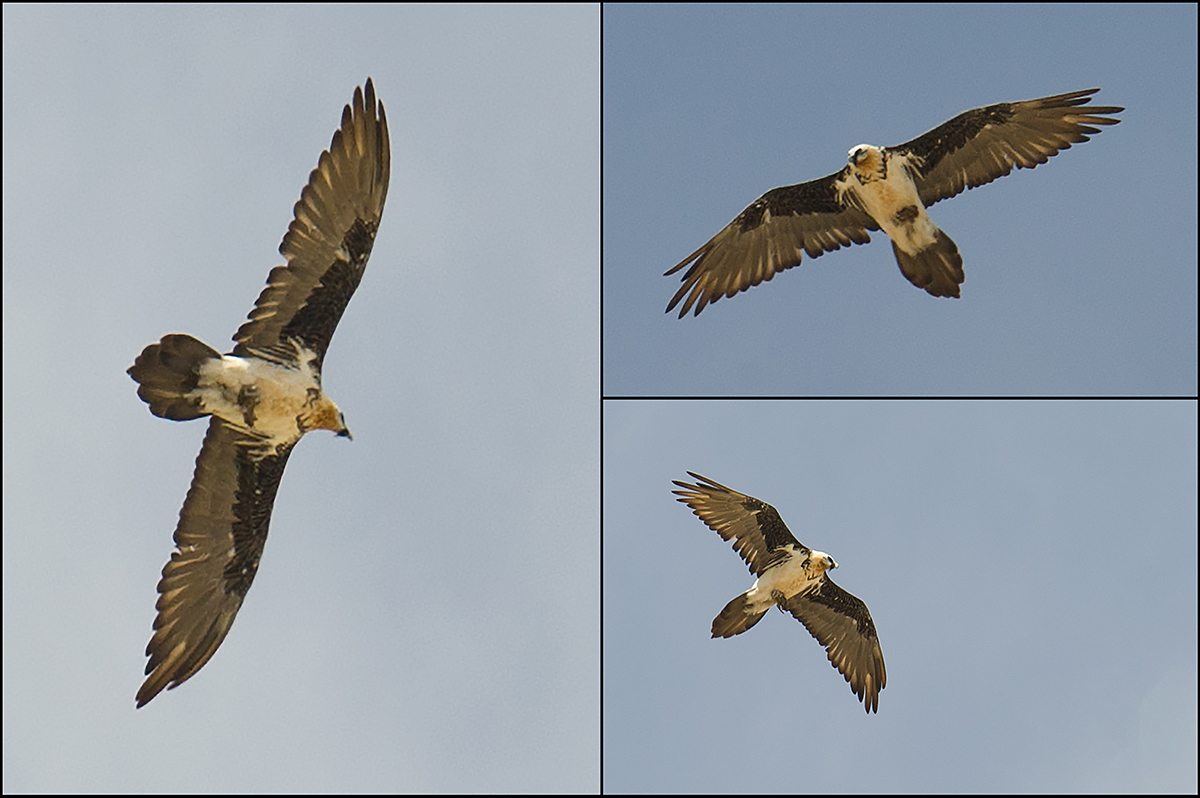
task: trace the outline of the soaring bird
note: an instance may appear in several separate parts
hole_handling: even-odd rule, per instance
[[[773,605],[794,615],[826,650],[830,662],[846,679],[868,713],[877,712],[879,691],[886,687],[886,671],[876,629],[865,603],[838,586],[829,577],[826,571],[839,567],[830,555],[804,546],[793,536],[773,506],[689,471],[698,484],[673,481],[681,490],[673,491],[704,523],[732,544],[757,579],[749,590],[730,601],[712,623],[712,638],[729,638],[753,627]]]
[[[768,191],[701,247],[664,274],[668,276],[691,264],[667,309],[668,313],[683,300],[680,319],[694,306],[696,316],[707,305],[771,279],[777,273],[800,264],[804,253],[813,258],[845,246],[870,242],[868,231],[881,230],[890,238],[899,269],[909,281],[936,297],[959,297],[964,278],[963,262],[955,243],[931,221],[926,207],[1009,174],[1014,167],[1031,169],[1101,130],[1090,125],[1116,125],[1120,120],[1101,115],[1120,113],[1124,107],[1083,107],[1098,88],[1021,102],[1001,103],[967,111],[915,139],[892,148],[861,144],[851,148],[847,165],[841,171],[820,179]]]
[[[350,438],[341,410],[321,389],[322,364],[333,333],[363,275],[377,232],[389,184],[390,148],[385,111],[369,78],[343,110],[341,123],[294,207],[294,218],[279,248],[287,264],[275,267],[247,320],[234,335],[235,348],[224,356],[192,336],[173,333],[146,347],[127,372],[139,384],[138,395],[156,416],[179,421],[210,416],[209,426],[174,535],[176,548],[162,571],[153,635],[147,647],[146,678],[135,698],[138,707],[192,677],[209,661],[227,635],[256,574],[265,543],[276,493],[288,458],[303,434],[320,428]]]

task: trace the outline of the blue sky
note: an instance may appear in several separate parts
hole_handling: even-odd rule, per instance
[[[122,7],[4,6],[4,513],[4,792],[327,792],[590,791],[599,787],[598,422],[599,11],[597,7]],[[323,385],[345,412],[353,442],[318,432],[298,445],[283,480],[261,569],[228,639],[199,675],[135,713],[160,576],[205,426],[152,418],[125,370],[144,346],[168,332],[186,332],[225,349],[265,283],[301,188],[340,120],[342,107],[369,75],[387,108],[394,161],[389,196],[371,263],[329,349]]]
[[[1193,172],[1174,168],[1197,152],[1196,6],[758,6],[698,6],[610,6],[604,11],[603,229],[604,387],[605,395],[1195,395],[1197,383],[1197,195]],[[907,141],[969,108],[1101,86],[1094,103],[1127,107],[1121,123],[1041,165],[932,206],[931,217],[957,242],[966,264],[962,300],[936,300],[904,281],[885,237],[812,260],[683,321],[663,312],[682,275],[661,276],[769,188],[823,177],[843,167],[848,148],[861,142],[889,145]]]
[[[1194,792],[1197,784],[1197,419],[1195,402],[880,401],[609,401],[604,408],[603,680],[605,789],[610,792],[728,792],[751,793]],[[773,504],[800,542],[831,554],[840,563],[834,581],[867,603],[878,630],[889,676],[876,714],[868,716],[820,647],[793,617],[773,611],[745,635],[710,640],[712,617],[754,581],[736,552],[673,497],[671,480],[687,480],[688,469]]]

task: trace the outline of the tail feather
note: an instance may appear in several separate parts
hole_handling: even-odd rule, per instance
[[[753,627],[765,614],[770,605],[760,611],[755,611],[748,601],[746,593],[731,600],[712,623],[712,638],[727,638],[741,633]]]
[[[935,243],[913,255],[908,255],[893,242],[893,250],[900,269],[906,278],[916,286],[937,297],[960,297],[960,286],[964,281],[963,261],[954,242],[938,229]]]
[[[179,334],[163,336],[160,342],[147,346],[128,370],[131,377],[139,383],[138,396],[149,405],[153,415],[173,420],[189,420],[209,415],[201,409],[199,399],[187,396],[198,387],[200,367],[209,360],[222,357],[219,353],[191,336]]]

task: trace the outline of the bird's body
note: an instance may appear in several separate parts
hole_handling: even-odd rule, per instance
[[[749,629],[773,606],[780,606],[782,611],[787,600],[808,592],[819,585],[824,573],[837,565],[830,556],[822,552],[808,551],[802,546],[793,546],[789,544],[780,549],[780,555],[775,563],[763,571],[750,590],[731,600],[713,622],[712,636],[725,638],[733,636]]]
[[[297,340],[290,340],[294,355],[287,358],[222,355],[191,336],[172,334],[145,349],[129,372],[140,383],[139,394],[149,403],[154,414],[173,420],[188,420],[210,415],[255,442],[254,450],[266,455],[294,445],[308,430],[325,429],[350,437],[337,405],[322,392],[317,354]],[[159,407],[161,401],[170,406]]]
[[[890,239],[897,262],[903,274],[914,284],[935,296],[959,296],[959,286],[964,280],[963,261],[954,242],[934,224],[923,204],[913,177],[915,157],[904,153],[890,154],[885,150],[865,144],[851,149],[848,178],[839,185],[839,199],[848,204],[859,204]]]

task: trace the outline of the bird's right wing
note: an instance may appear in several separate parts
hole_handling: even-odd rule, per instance
[[[709,304],[769,280],[777,273],[800,264],[805,252],[811,259],[848,245],[869,243],[868,231],[881,229],[868,214],[857,208],[845,205],[839,200],[836,182],[844,176],[844,170],[819,180],[773,189],[754,202],[708,242],[663,275],[671,275],[687,265],[692,264],[682,278],[683,284],[667,306],[667,313],[684,299],[679,315],[680,319],[694,306],[696,316]]]
[[[703,522],[727,541],[733,541],[735,549],[757,577],[777,558],[779,550],[790,544],[803,553],[810,551],[797,541],[773,507],[753,497],[742,494],[716,482],[689,471],[689,475],[698,480],[698,484],[672,481],[683,490],[673,491]]]

